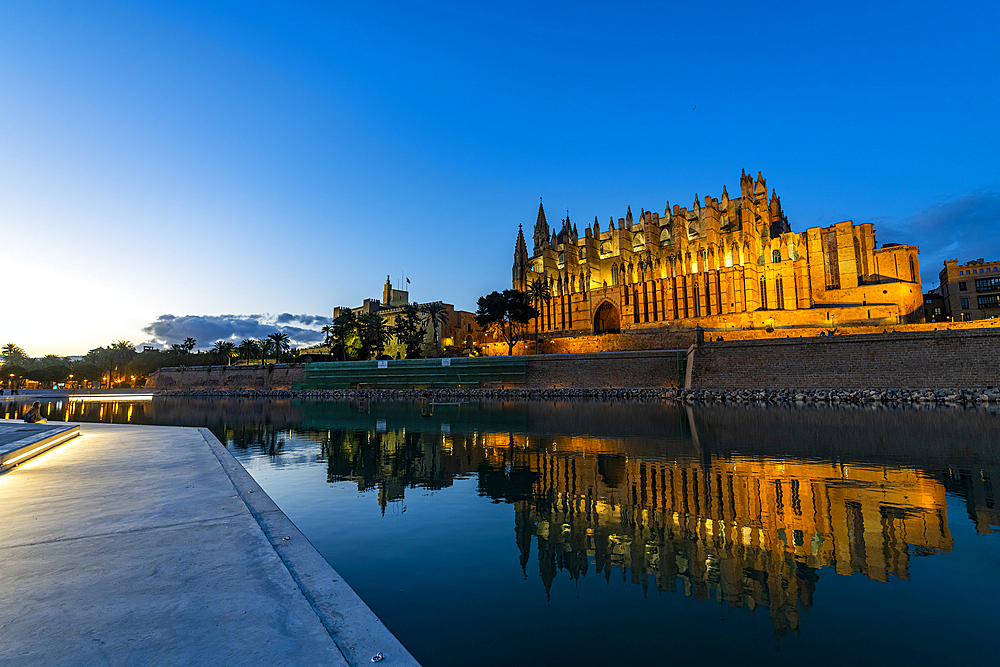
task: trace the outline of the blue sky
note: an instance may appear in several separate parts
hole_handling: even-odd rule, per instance
[[[779,194],[794,231],[847,219],[875,222],[880,242],[919,243],[925,290],[934,286],[943,259],[1000,259],[1000,112],[998,2],[919,3],[634,3],[623,9],[610,3],[326,2],[89,2],[9,3],[0,12],[0,262],[9,288],[0,316],[0,336],[33,354],[77,354],[114,340],[144,341],[194,335],[206,348],[232,324],[231,335],[287,327],[301,340],[334,307],[379,297],[386,275],[410,277],[412,300],[443,300],[472,311],[481,294],[508,286],[517,224],[532,225],[541,194],[551,223],[569,213],[577,224],[623,216],[626,206],[656,210],[737,189],[740,170],[761,171]]]

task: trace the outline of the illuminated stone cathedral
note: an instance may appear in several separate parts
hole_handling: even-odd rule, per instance
[[[541,304],[539,327],[544,332],[608,334],[626,329],[672,326],[723,330],[732,328],[861,325],[879,326],[922,321],[922,293],[916,245],[889,244],[877,249],[873,224],[848,221],[793,233],[775,190],[768,199],[766,181],[759,172],[756,181],[744,172],[740,179],[740,197],[731,199],[724,186],[720,198],[696,196],[691,209],[667,204],[663,218],[656,212],[642,210],[635,220],[629,205],[625,217],[610,221],[603,231],[597,218],[580,234],[567,215],[558,231],[550,228],[540,203],[529,252],[522,228],[518,230],[513,263],[513,288],[526,291],[537,278],[549,284],[553,298]]]

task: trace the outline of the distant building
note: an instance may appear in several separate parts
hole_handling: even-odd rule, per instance
[[[939,274],[939,287],[935,290],[942,296],[944,317],[952,321],[968,321],[993,318],[1000,315],[1000,261],[987,262],[981,258],[959,265],[957,259],[944,261],[944,267]]]
[[[515,289],[525,290],[537,277],[549,283],[554,298],[542,305],[539,328],[550,335],[617,332],[624,329],[672,326],[713,329],[732,328],[898,324],[924,320],[917,245],[888,244],[878,249],[872,223],[841,222],[829,227],[793,232],[774,190],[768,200],[765,180],[759,173],[756,181],[744,172],[740,179],[740,196],[731,200],[724,186],[720,198],[695,199],[691,209],[667,204],[665,215],[643,210],[635,221],[631,210],[602,230],[597,219],[580,234],[567,215],[558,231],[549,228],[543,207],[539,206],[530,254],[522,229],[518,231],[511,278]]]
[[[944,300],[939,290],[939,287],[924,294],[924,312],[925,322],[929,323],[946,322],[950,320],[944,311],[945,309]]]
[[[445,322],[438,326],[438,342],[435,348],[434,333],[425,319],[424,355],[435,356],[442,353],[460,355],[473,353],[478,345],[486,341],[486,336],[476,322],[474,313],[455,309],[454,305],[438,301],[444,308],[447,315]],[[335,307],[333,313],[334,319],[349,310],[356,317],[369,313],[375,313],[383,318],[387,326],[391,327],[395,325],[396,317],[403,313],[403,307],[410,303],[408,291],[394,289],[388,276],[380,299],[365,299],[360,307]],[[391,358],[405,358],[406,347],[392,336],[383,353]],[[328,347],[321,345],[300,349],[299,354],[309,356],[327,355],[331,352]]]

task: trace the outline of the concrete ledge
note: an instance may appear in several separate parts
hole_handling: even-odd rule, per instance
[[[3,420],[0,432],[0,473],[5,472],[34,458],[80,435],[80,425],[32,424]]]
[[[375,656],[381,653],[380,665],[405,665],[420,667],[418,663],[355,592],[321,555],[244,468],[207,428],[199,428],[207,444],[219,460],[237,491],[322,623],[351,666],[371,665]]]

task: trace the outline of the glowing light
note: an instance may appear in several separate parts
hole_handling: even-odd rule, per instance
[[[140,401],[149,401],[153,399],[153,394],[100,394],[96,395],[90,395],[70,396],[69,401],[90,402],[117,401],[117,400]]]
[[[17,461],[29,457],[42,450],[54,448],[66,440],[80,435],[78,431],[64,434],[52,441],[43,444],[27,452],[21,454],[13,458],[3,462],[3,466],[15,465]]]

